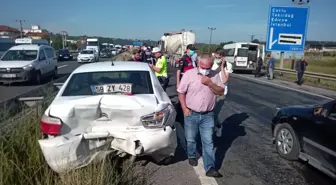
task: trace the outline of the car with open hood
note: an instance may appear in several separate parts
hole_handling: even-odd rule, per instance
[[[50,105],[45,111],[40,123],[43,139],[39,140],[39,144],[46,161],[53,170],[59,173],[85,166],[94,160],[99,160],[110,154],[135,157],[140,156],[150,156],[159,163],[173,156],[177,145],[175,124],[176,112],[169,97],[163,90],[158,80],[148,64],[120,61],[112,62],[108,61],[88,64],[78,67],[60,87],[59,91]]]
[[[273,140],[277,151],[280,156],[288,160],[296,160],[300,159],[307,162],[311,165],[333,178],[336,179],[336,100],[335,100],[319,105],[301,105],[279,108],[272,121],[272,130]]]

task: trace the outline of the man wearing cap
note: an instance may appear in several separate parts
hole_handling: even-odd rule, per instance
[[[169,82],[168,75],[168,66],[166,58],[163,54],[162,56],[161,50],[157,47],[154,47],[152,51],[152,54],[153,52],[155,58],[157,58],[155,65],[153,64],[149,64],[151,68],[155,71],[155,74],[160,82],[164,91],[165,91],[167,87]]]
[[[188,44],[186,50],[187,48],[187,51],[185,55],[182,58],[180,62],[180,66],[179,71],[178,69],[176,74],[177,82],[177,87],[179,86],[180,82],[181,79],[184,73],[189,70],[193,68],[194,68],[193,61],[191,57],[195,54],[196,48],[193,44]]]

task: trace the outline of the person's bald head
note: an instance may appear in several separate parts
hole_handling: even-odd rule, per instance
[[[213,65],[213,61],[212,56],[211,54],[202,54],[200,57],[199,61],[198,62],[198,66],[203,69],[211,69]]]

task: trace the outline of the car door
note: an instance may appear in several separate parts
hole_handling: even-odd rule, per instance
[[[49,64],[48,59],[43,48],[40,48],[39,53],[39,57],[38,68],[40,71],[42,76],[47,74],[50,70],[49,68]]]
[[[325,167],[331,171],[336,172],[336,112],[336,108],[333,104],[328,111],[327,115],[317,115],[312,117],[312,121],[308,124],[303,138],[304,144],[303,146],[304,152],[315,159]]]
[[[53,71],[57,66],[57,58],[55,54],[55,52],[53,48],[46,48],[45,50],[50,63],[49,68],[50,66],[50,71]]]

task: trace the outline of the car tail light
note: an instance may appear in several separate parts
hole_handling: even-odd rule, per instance
[[[147,128],[161,128],[165,127],[165,125],[168,119],[172,109],[170,105],[161,111],[149,114],[141,117],[141,121],[144,127]]]
[[[62,123],[60,119],[58,118],[50,117],[46,115],[43,115],[40,124],[42,133],[44,134],[51,135],[60,135],[61,133],[61,129]]]

